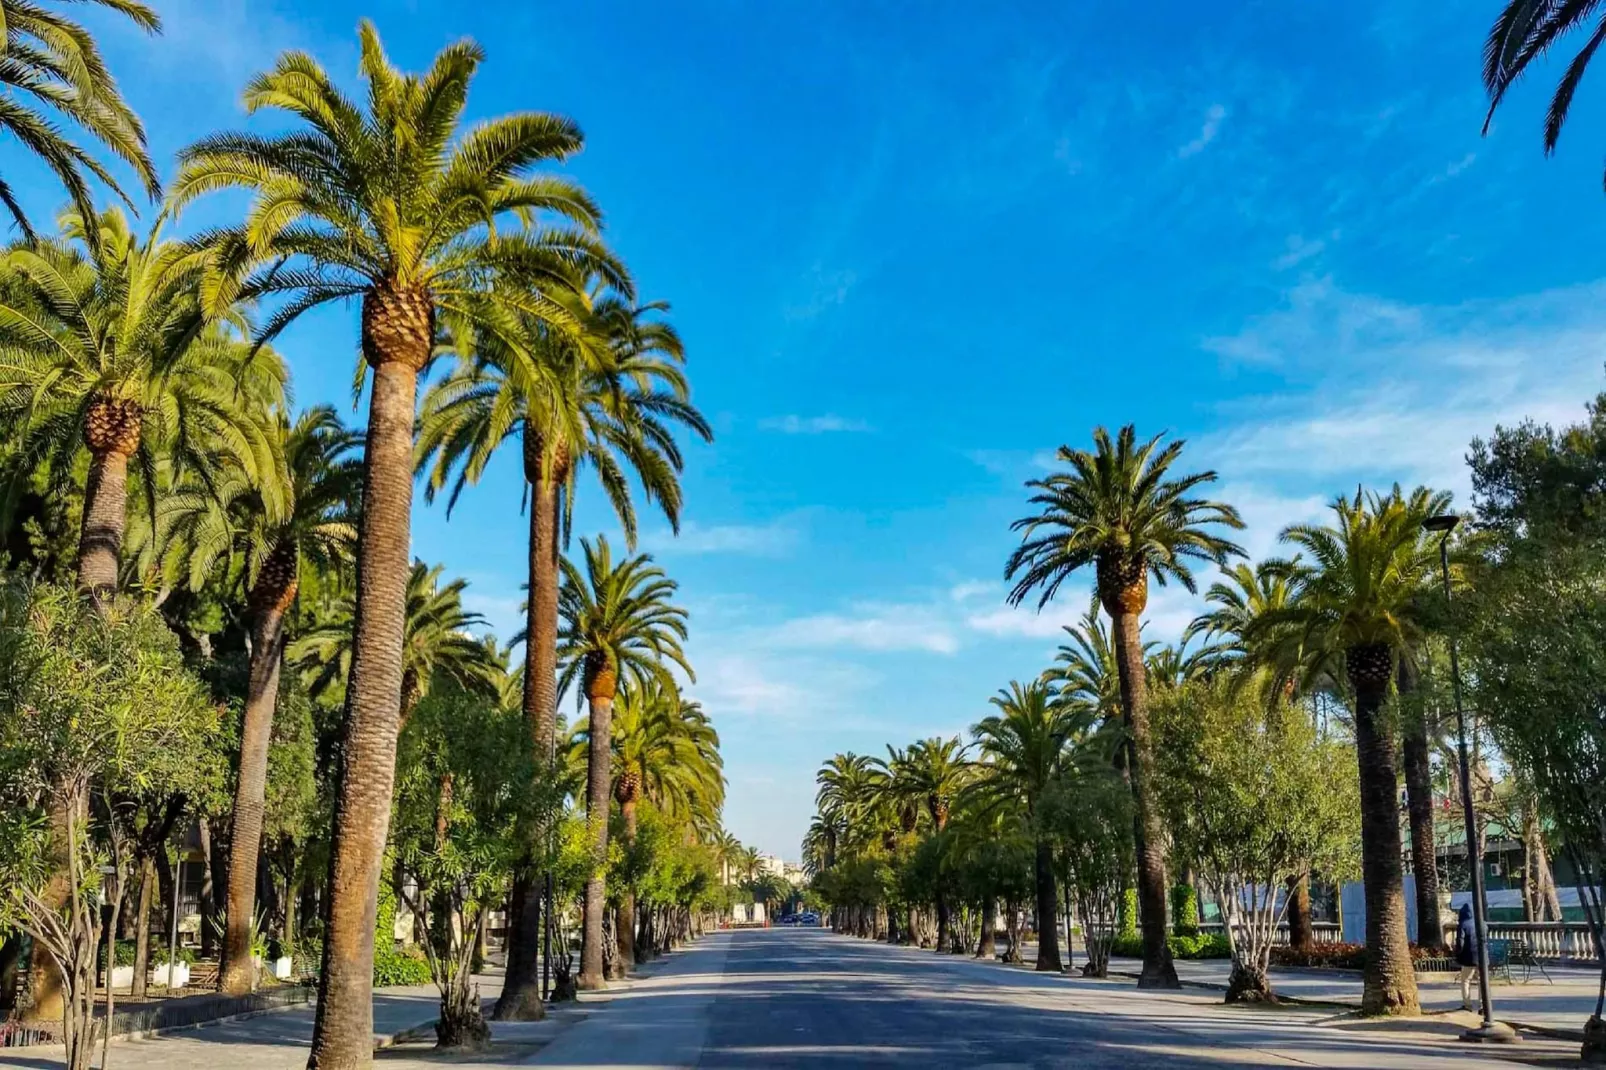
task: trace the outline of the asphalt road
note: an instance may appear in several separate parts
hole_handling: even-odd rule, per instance
[[[1455,1026],[1431,1018],[1409,1023],[1336,1023],[1333,1009],[1239,1009],[1222,1007],[1219,995],[1199,990],[1157,994],[1137,992],[1130,982],[1048,977],[989,963],[860,941],[817,930],[741,930],[709,936],[617,993],[534,1058],[534,1065],[554,1067],[684,1067],[837,1070],[853,1067],[1074,1067],[1177,1068],[1264,1066],[1505,1068],[1517,1065],[1454,1042]],[[1527,1059],[1542,1054],[1530,1043],[1521,1046]]]

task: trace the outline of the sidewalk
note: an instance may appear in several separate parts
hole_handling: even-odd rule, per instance
[[[218,1023],[139,1040],[112,1040],[112,1064],[119,1070],[251,1070],[301,1070],[305,1065],[312,1032],[314,1009],[309,1005],[234,1021]],[[431,1024],[437,1016],[440,995],[434,984],[378,989],[373,996],[375,1044],[388,1044],[398,1034]],[[0,1067],[22,1070],[56,1070],[66,1065],[59,1045],[0,1050]],[[483,999],[492,999],[500,993],[500,974],[475,977]]]
[[[1554,983],[1548,983],[1536,972],[1528,984],[1508,984],[1495,979],[1490,988],[1496,1019],[1523,1028],[1579,1040],[1584,1023],[1595,1010],[1600,975],[1597,971],[1566,967],[1546,967]],[[1359,973],[1352,971],[1273,967],[1270,972],[1273,989],[1283,996],[1355,1007],[1360,1005],[1362,982]],[[1417,974],[1420,1002],[1425,1013],[1448,1015],[1475,1025],[1478,1016],[1461,1012],[1460,989],[1456,974]],[[1175,961],[1178,976],[1186,983],[1225,989],[1230,971],[1229,960]],[[1136,977],[1142,963],[1136,958],[1111,958],[1110,973]]]

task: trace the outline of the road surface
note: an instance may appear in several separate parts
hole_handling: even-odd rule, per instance
[[[715,933],[656,967],[651,976],[619,991],[529,1061],[543,1067],[683,1067],[833,1070],[862,1067],[972,1067],[987,1070],[1034,1067],[1192,1068],[1239,1066],[1486,1068],[1512,1069],[1516,1064],[1454,1042],[1455,1025],[1432,1017],[1409,1023],[1337,1023],[1333,1008],[1226,1009],[1217,994],[1195,989],[1159,994],[1136,991],[1130,982],[1048,977],[999,965],[845,938],[821,930],[772,929]],[[1526,1057],[1540,1056],[1544,1044],[1522,1044]]]

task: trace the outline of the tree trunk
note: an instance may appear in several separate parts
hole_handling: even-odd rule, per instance
[[[1416,1015],[1420,1010],[1415,976],[1406,933],[1400,840],[1396,751],[1392,725],[1385,720],[1384,700],[1392,669],[1392,650],[1380,644],[1350,648],[1346,653],[1346,671],[1355,694],[1355,730],[1360,789],[1363,882],[1365,898],[1367,955],[1363,976],[1362,1014],[1370,1015]]]
[[[1139,988],[1180,988],[1167,941],[1167,893],[1165,832],[1153,791],[1154,765],[1147,701],[1146,674],[1140,628],[1147,595],[1146,581],[1140,572],[1135,583],[1129,583],[1102,600],[1112,619],[1112,637],[1117,660],[1122,706],[1128,734],[1128,771],[1134,802],[1134,828],[1143,948],[1143,960],[1138,983]]]
[[[116,590],[121,548],[126,521],[127,471],[129,454],[116,450],[92,451],[85,492],[79,548],[78,587],[97,599]]]
[[[132,999],[143,999],[147,994],[150,941],[150,916],[157,883],[154,858],[148,853],[141,856],[140,875],[140,886],[134,916],[135,938],[134,976],[131,992]]]
[[[1417,945],[1442,953],[1445,948],[1443,929],[1439,915],[1439,885],[1437,873],[1432,780],[1428,734],[1425,711],[1402,709],[1401,724],[1404,774],[1406,786],[1417,916]],[[1402,660],[1397,675],[1397,685],[1402,699],[1418,690],[1416,673]]]
[[[620,890],[618,911],[616,972],[619,979],[625,978],[636,965],[635,940],[636,920],[636,905],[633,891],[627,888]],[[637,825],[637,803],[633,797],[621,804],[623,821],[627,847],[634,845]]]
[[[527,567],[526,656],[521,707],[530,730],[538,768],[552,761],[556,724],[556,682],[557,602],[559,586],[557,519],[560,486],[556,475],[543,477],[540,442],[527,426],[524,437],[526,475],[531,485]],[[503,989],[492,1015],[495,1020],[538,1020],[543,1018],[539,951],[545,876],[532,870],[515,880],[508,938],[506,974]],[[533,836],[545,835],[544,830],[533,830]]]
[[[597,990],[605,987],[604,956],[604,918],[606,907],[605,866],[609,832],[608,826],[611,795],[611,724],[614,695],[614,678],[610,667],[603,685],[591,689],[588,758],[587,822],[594,855],[593,862],[594,870],[585,883],[581,965],[577,986],[583,990]]]
[[[309,1070],[343,1070],[371,1065],[373,1037],[372,978],[379,884],[391,808],[402,687],[405,602],[410,565],[410,510],[413,487],[413,430],[418,372],[427,360],[433,341],[433,309],[427,291],[389,287],[366,294],[363,305],[363,350],[374,371],[365,453],[362,513],[356,568],[357,598],[340,781],[334,814],[322,973]]]
[[[936,950],[940,953],[947,953],[950,947],[950,934],[952,921],[950,909],[945,896],[939,887],[935,894],[935,909],[937,920]]]
[[[1233,961],[1225,998],[1225,1003],[1278,1003],[1277,998],[1272,988],[1267,973],[1257,965],[1241,961]]]
[[[1308,872],[1287,879],[1288,901],[1287,913],[1290,935],[1290,946],[1298,951],[1311,952],[1315,946],[1310,893],[1310,874]]]
[[[981,931],[977,945],[976,958],[991,959],[996,955],[996,901],[990,898],[984,902],[981,914]]]
[[[230,874],[225,939],[220,987],[225,994],[240,995],[254,991],[257,971],[251,959],[251,932],[254,920],[258,862],[260,857],[265,809],[266,780],[284,644],[284,615],[296,592],[295,552],[278,547],[269,555],[252,595],[253,619],[247,694],[242,725],[240,758],[230,840]]]
[[[222,882],[217,879],[216,859],[209,821],[201,817],[197,822],[197,833],[202,865],[202,878],[199,891],[198,911],[200,915],[200,949],[202,957],[209,957],[216,954],[218,931],[216,925],[217,914],[216,901]]]
[[[1052,848],[1048,840],[1040,838],[1036,844],[1035,865],[1038,953],[1036,971],[1058,973],[1063,971],[1056,920],[1057,900],[1056,884],[1053,869]]]

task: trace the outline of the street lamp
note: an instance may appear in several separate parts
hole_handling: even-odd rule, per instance
[[[1471,790],[1466,724],[1463,708],[1455,627],[1453,621],[1449,630],[1449,649],[1452,691],[1458,731],[1458,756],[1467,854],[1472,882],[1472,903],[1477,943],[1477,966],[1483,1023],[1462,1033],[1461,1040],[1473,1042],[1514,1042],[1519,1038],[1511,1027],[1493,1020],[1489,981],[1489,957],[1482,857],[1475,857],[1478,842]],[[1444,594],[1448,605],[1452,597],[1447,542],[1461,517],[1451,514],[1430,517],[1422,523],[1427,531],[1441,534],[1439,546]]]

